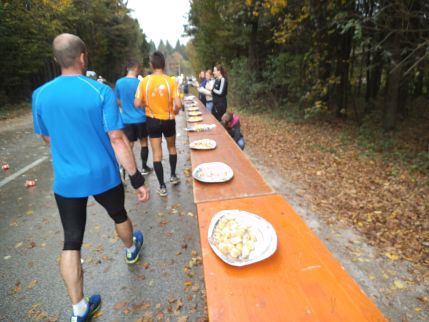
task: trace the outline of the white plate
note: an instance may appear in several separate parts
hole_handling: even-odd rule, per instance
[[[193,149],[200,150],[210,150],[216,148],[216,141],[211,139],[199,139],[201,140],[197,140],[190,143],[190,147]]]
[[[199,111],[199,108],[196,106],[191,106],[187,108],[187,111],[191,112],[192,111]]]
[[[208,131],[215,128],[217,126],[214,124],[196,124],[189,127],[190,128],[185,128],[186,131],[193,132],[197,132]]]
[[[189,111],[188,109],[188,116],[201,116],[202,114],[202,112],[198,111]]]
[[[233,176],[233,170],[226,164],[222,162],[211,162],[209,163],[203,163],[197,166],[194,170],[192,174],[195,179],[202,182],[210,183],[214,183],[225,182],[231,180]]]
[[[200,122],[204,119],[200,116],[192,116],[188,118],[187,121],[191,123],[194,122]]]
[[[267,221],[259,216],[249,212],[240,210],[223,210],[214,215],[210,223],[208,230],[208,240],[211,247],[215,253],[217,255],[226,263],[235,266],[244,266],[261,261],[273,255],[277,248],[277,235],[272,225]],[[250,254],[248,259],[236,259],[225,256],[216,246],[213,236],[218,223],[223,217],[234,218],[237,222],[242,223],[250,227],[251,232],[255,235],[257,239],[254,250]]]

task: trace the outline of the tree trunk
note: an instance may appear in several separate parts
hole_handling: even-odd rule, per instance
[[[385,108],[384,121],[384,129],[388,131],[393,129],[396,124],[399,104],[400,86],[402,71],[401,65],[397,65],[400,61],[401,55],[401,51],[399,37],[395,35],[393,43],[393,63],[394,61],[393,69],[390,73],[389,81],[387,91],[387,100]]]

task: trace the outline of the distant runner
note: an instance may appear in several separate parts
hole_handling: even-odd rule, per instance
[[[148,144],[146,122],[146,114],[144,109],[136,108],[134,105],[134,98],[139,82],[138,76],[141,71],[141,65],[136,61],[130,61],[127,65],[127,75],[117,80],[115,88],[115,92],[118,104],[122,108],[121,115],[125,126],[123,130],[131,144],[132,149],[135,141],[139,140],[141,148],[140,155],[142,162],[141,174],[145,175],[149,174],[152,170],[147,164],[148,157],[149,153]]]
[[[134,103],[136,107],[146,107],[147,127],[152,149],[154,169],[160,186],[157,191],[160,196],[167,196],[167,191],[164,179],[164,175],[162,163],[162,136],[166,138],[169,155],[170,171],[170,183],[175,185],[181,182],[176,173],[177,158],[176,143],[175,114],[179,113],[182,104],[180,99],[176,81],[164,74],[165,62],[165,58],[161,52],[155,51],[151,58],[151,65],[153,72],[151,75],[145,77],[140,83],[137,91]]]

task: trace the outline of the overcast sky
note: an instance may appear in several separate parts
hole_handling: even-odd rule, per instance
[[[187,42],[189,38],[180,37],[182,36],[184,30],[183,25],[187,23],[187,17],[190,7],[189,0],[128,0],[128,8],[135,10],[131,14],[133,17],[138,19],[141,28],[147,37],[147,41],[153,40],[158,47],[160,40],[167,41],[174,47],[178,39],[183,45]]]

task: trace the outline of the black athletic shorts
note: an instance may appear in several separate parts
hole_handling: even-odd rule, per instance
[[[64,232],[64,250],[80,250],[83,240],[87,214],[87,205],[88,197],[76,198],[68,198],[55,194],[56,201],[59,211]],[[103,206],[115,223],[119,224],[126,221],[128,217],[124,205],[125,194],[122,183],[117,186],[100,194],[92,196],[98,203]]]
[[[148,136],[151,138],[161,138],[163,134],[164,136],[165,137],[170,137],[176,135],[176,124],[174,119],[172,120],[160,120],[155,118],[147,117],[147,123],[146,121]]]
[[[148,134],[147,131],[146,122],[142,123],[135,123],[125,124],[125,126],[123,129],[123,131],[127,137],[130,142],[134,142],[143,138],[147,138]]]

